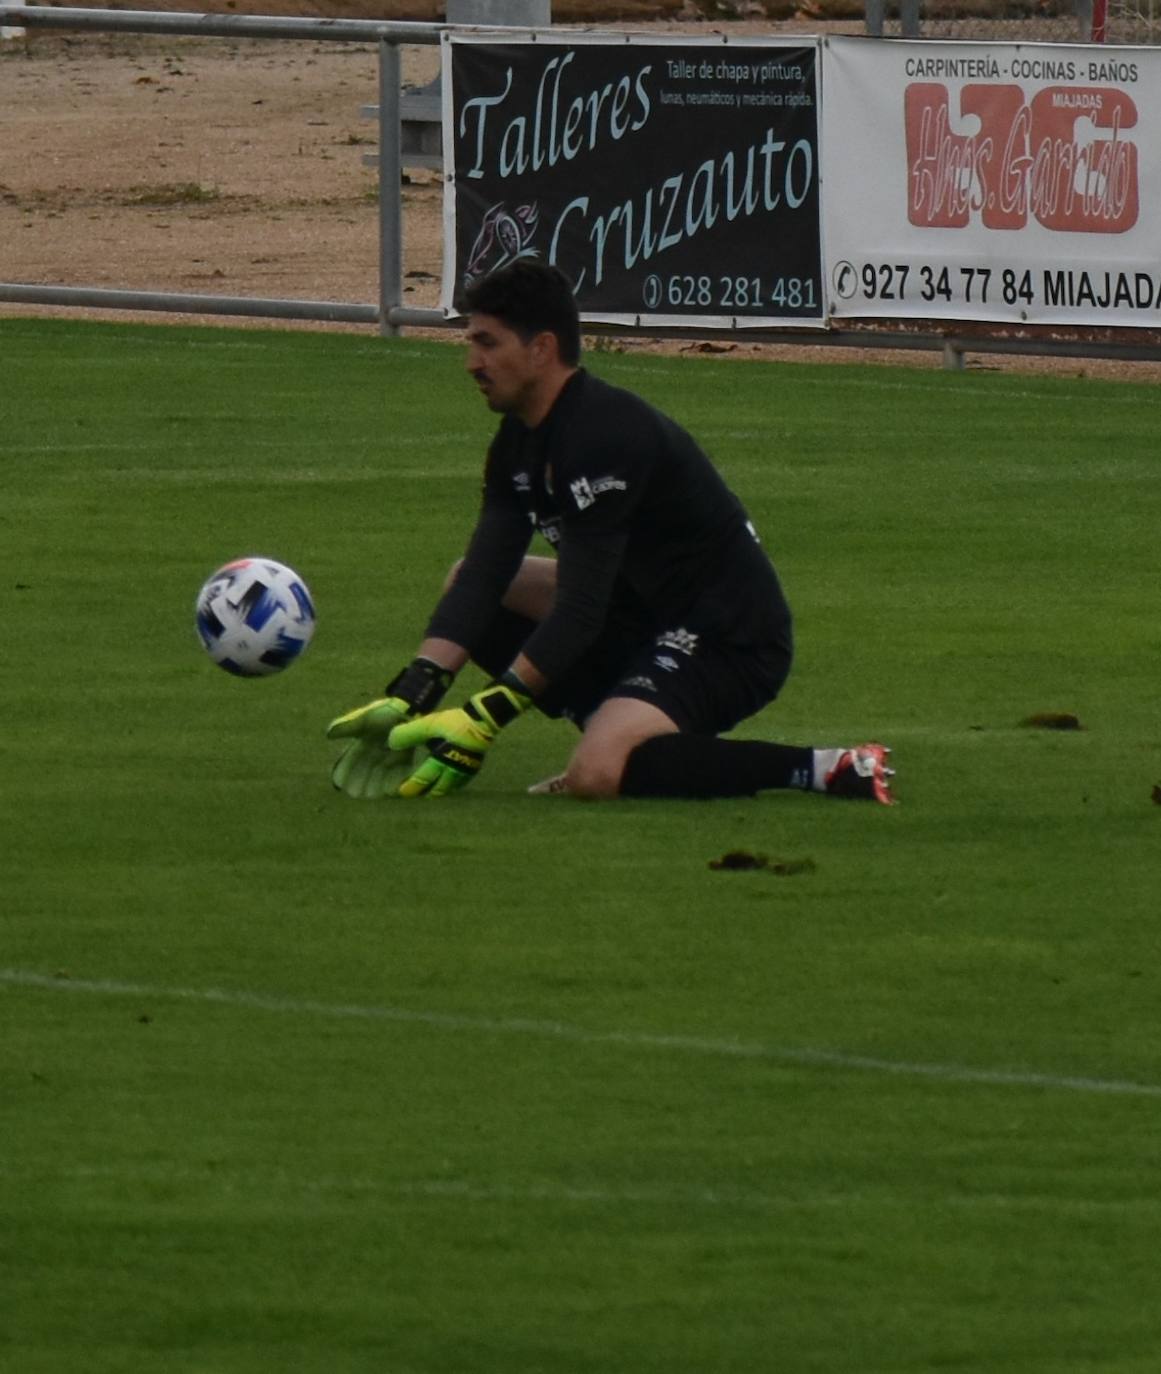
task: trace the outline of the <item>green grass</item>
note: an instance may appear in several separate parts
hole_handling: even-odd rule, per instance
[[[1161,1341],[1154,1277],[1161,1210],[1156,1183],[1161,1104],[1158,901],[1157,534],[1156,392],[1143,386],[1013,376],[595,355],[593,368],[666,407],[702,438],[754,515],[796,609],[800,656],[783,698],[744,731],[806,743],[881,736],[895,747],[901,805],[891,811],[792,794],[710,804],[572,804],[524,796],[569,753],[569,727],[530,718],[511,731],[471,790],[443,804],[358,806],[329,790],[326,720],[377,691],[413,649],[439,582],[471,523],[490,420],[447,345],[338,336],[0,321],[0,1368],[25,1373],[592,1374],[759,1371],[1153,1374]],[[191,603],[203,576],[224,559],[255,550],[291,561],[311,582],[321,619],[310,653],[282,678],[244,683],[215,670],[195,645]],[[735,847],[815,865],[793,876],[709,870],[710,860]],[[1078,714],[1083,732],[1030,731],[1020,720],[1048,709]]]

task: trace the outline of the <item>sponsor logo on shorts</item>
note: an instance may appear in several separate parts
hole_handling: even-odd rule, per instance
[[[656,684],[651,677],[641,675],[637,675],[623,680],[621,686],[628,688],[636,688],[653,692],[658,690]]]
[[[668,655],[656,655],[653,660],[654,664],[659,667],[668,672],[673,672],[678,671],[680,665],[677,660]]]
[[[671,650],[683,654],[688,657],[692,656],[696,653],[699,641],[698,635],[683,628],[677,628],[658,635],[655,642],[658,648]]]

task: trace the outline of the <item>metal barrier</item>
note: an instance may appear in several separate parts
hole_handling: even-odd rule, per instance
[[[0,22],[0,41],[13,40],[23,37],[25,33],[24,27],[15,24],[7,25]],[[10,3],[15,6],[23,6],[26,0],[10,0]]]
[[[403,306],[403,228],[400,186],[403,161],[401,134],[403,119],[399,46],[404,44],[437,45],[447,24],[422,23],[22,6],[0,3],[0,25],[42,29],[203,37],[289,39],[378,45],[378,240],[379,300],[374,304],[262,298],[0,282],[0,302],[21,304],[376,324],[382,334],[395,335],[402,328],[457,328],[460,322],[438,309],[420,309]],[[1147,361],[1161,360],[1161,345],[1136,337],[1130,342],[1079,338],[1013,337],[920,330],[842,329],[755,329],[745,330],[746,341],[868,349],[941,351],[947,368],[963,367],[965,353],[1044,355]],[[647,335],[656,331],[585,323],[587,333]],[[707,338],[731,332],[711,329],[665,330],[666,338]],[[512,26],[471,25],[472,30],[511,35]]]

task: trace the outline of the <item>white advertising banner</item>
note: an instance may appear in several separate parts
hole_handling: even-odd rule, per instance
[[[832,38],[824,46],[823,153],[823,223],[829,306],[833,317],[902,317],[1121,326],[1161,327],[1161,139],[1161,50],[1029,44],[909,42]]]

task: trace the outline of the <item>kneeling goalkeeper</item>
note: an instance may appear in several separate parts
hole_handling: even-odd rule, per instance
[[[530,789],[583,797],[730,797],[789,787],[891,803],[886,748],[878,744],[826,749],[718,737],[775,699],[791,668],[792,619],[776,573],[742,507],[702,450],[680,426],[633,394],[605,383],[580,368],[580,324],[571,286],[559,271],[537,260],[519,260],[477,282],[468,292],[467,369],[501,422],[487,454],[481,512],[464,557],[453,570],[415,657],[378,700],[332,721],[327,735],[350,740],[333,770],[334,785],[355,798],[443,796],[473,780],[499,734],[530,708],[571,720],[583,731],[564,774]],[[492,683],[455,709],[439,709],[443,696],[469,658],[494,677]],[[555,559],[527,554],[535,530],[555,548]],[[408,760],[419,745],[427,755],[413,770]]]

